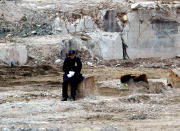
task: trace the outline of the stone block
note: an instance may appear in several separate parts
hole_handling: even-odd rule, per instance
[[[121,35],[120,37],[119,33],[115,32],[107,32],[99,31],[101,32],[96,32],[88,33],[88,35],[92,38],[89,42],[88,40],[88,44],[92,46],[95,54],[93,54],[101,57],[105,60],[119,59],[123,58],[123,53],[122,46]]]
[[[126,24],[126,25],[123,31],[124,33],[125,38],[123,38],[127,41],[125,41],[128,46],[127,51],[128,54],[131,59],[136,58],[141,58],[158,57],[167,58],[176,56],[180,51],[179,45],[180,37],[179,29],[180,30],[177,18],[173,17],[177,15],[169,15],[165,17],[164,18],[163,13],[159,13],[154,10],[145,10],[146,6],[144,9],[138,9],[138,11],[133,11],[127,14],[129,24]],[[152,14],[156,14],[156,16],[152,18]],[[152,5],[146,5],[147,7],[149,6],[150,7]],[[135,5],[138,7],[139,3],[138,5]]]
[[[175,88],[180,88],[180,68],[176,69],[169,69],[170,74],[169,75],[169,79],[168,80],[171,85]]]
[[[10,65],[10,64],[12,60],[16,63],[14,64],[23,65],[27,62],[27,51],[26,47],[21,45],[22,46],[18,45],[12,45],[2,44],[1,42],[0,47],[0,61],[2,61],[2,62]]]
[[[77,88],[76,97],[77,98],[82,98],[88,96],[94,95],[94,88],[95,90],[94,85],[95,87],[94,80],[94,76],[87,75],[83,75],[84,77],[83,81],[80,83],[79,84]],[[71,96],[71,86],[69,83],[68,88],[68,95]]]

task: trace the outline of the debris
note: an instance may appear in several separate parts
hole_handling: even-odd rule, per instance
[[[164,87],[165,87],[163,83],[161,82],[149,82],[149,86],[148,93],[153,93],[158,94],[163,93]]]
[[[100,130],[101,131],[120,131],[116,128],[112,127],[106,127]]]
[[[134,3],[136,4],[132,4],[131,7],[132,10],[136,9],[140,7],[140,4],[138,3]]]
[[[155,83],[158,82],[162,82],[166,87],[168,85],[168,81],[167,78],[161,78],[159,79],[148,79],[148,83],[151,82]]]
[[[121,77],[121,83],[127,83],[133,81],[134,82],[138,82],[142,81],[148,83],[146,74],[141,74],[143,75],[136,76],[129,74],[127,75],[125,75]]]
[[[122,16],[122,20],[124,24],[125,23],[129,20],[128,19],[126,14]]]
[[[81,34],[81,40],[86,41],[93,39],[89,36],[90,35],[85,34]]]
[[[132,103],[141,103],[147,101],[149,101],[151,99],[149,95],[139,94],[134,94],[136,95],[131,95],[127,98],[125,99],[129,102]]]
[[[37,32],[36,31],[32,31],[31,34],[37,34]]]
[[[171,65],[171,68],[176,68],[176,65]]]
[[[93,63],[89,62],[87,62],[87,65],[92,66],[93,66]]]
[[[11,67],[15,66],[15,63],[13,59],[11,62]]]
[[[61,59],[57,59],[55,62],[55,64],[57,64],[61,63]]]
[[[127,82],[126,84],[124,84],[125,87],[129,87],[128,86]]]
[[[147,119],[147,116],[149,115],[142,113],[135,115],[134,113],[133,115],[130,119],[130,120],[134,120]]]
[[[131,79],[132,81],[135,76],[132,76],[128,74],[129,75],[125,75],[121,77],[121,83],[125,83],[130,81]]]
[[[117,67],[118,67],[121,65],[119,64],[114,65]]]

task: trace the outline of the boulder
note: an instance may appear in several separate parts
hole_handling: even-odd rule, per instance
[[[106,60],[117,59],[121,59],[123,58],[122,51],[123,53],[122,48],[122,43],[120,34],[116,32],[111,32],[95,31],[97,32],[89,33],[87,34],[92,38],[89,42],[88,40],[88,45],[92,44],[94,45],[92,49],[91,49],[93,53],[94,51],[95,56],[97,56],[101,57]]]
[[[180,68],[175,68],[177,69],[169,69],[170,74],[169,75],[169,80],[168,78],[169,83],[173,86],[172,87],[176,88],[180,88]]]

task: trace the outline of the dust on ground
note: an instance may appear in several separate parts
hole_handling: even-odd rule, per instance
[[[164,86],[157,92],[155,88],[150,90],[147,88],[142,86],[141,88],[128,86],[124,87],[119,94],[113,94],[113,91],[109,90],[107,95],[101,88],[103,81],[117,83],[119,83],[118,74],[121,76],[127,74],[146,74],[148,78],[169,78],[169,73],[167,68],[154,68],[138,66],[140,67],[125,67],[120,64],[117,66],[106,66],[102,65],[96,66],[90,66],[84,65],[82,72],[84,74],[89,74],[95,76],[95,95],[90,95],[84,98],[81,98],[74,102],[69,101],[65,102],[60,101],[61,97],[62,77],[63,73],[61,70],[61,66],[43,65],[39,66],[29,66],[15,67],[1,66],[0,69],[0,115],[0,130],[48,130],[89,131],[116,131],[121,130],[125,131],[134,130],[142,131],[147,130],[157,130],[175,131],[180,129],[180,89]],[[112,87],[108,87],[106,91]]]

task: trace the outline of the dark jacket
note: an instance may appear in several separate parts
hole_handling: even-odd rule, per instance
[[[82,68],[82,63],[79,57],[75,56],[75,58],[73,59],[69,58],[71,57],[66,57],[64,61],[63,67],[63,71],[64,71],[66,75],[67,73],[68,75],[69,71],[74,71],[75,73],[75,75],[79,75]]]

